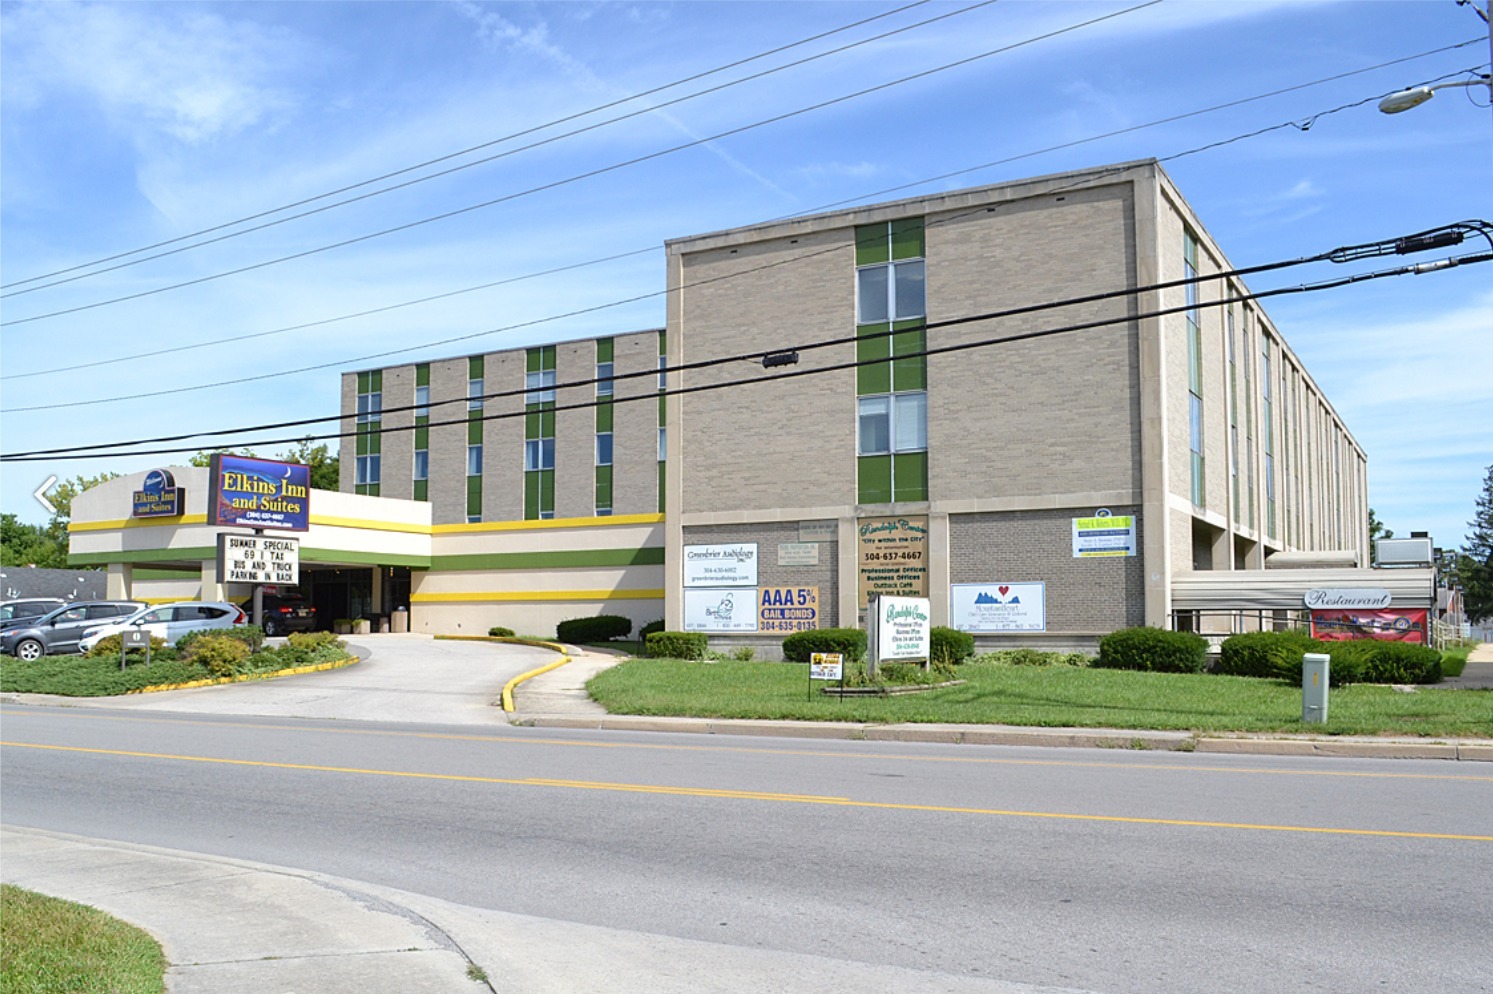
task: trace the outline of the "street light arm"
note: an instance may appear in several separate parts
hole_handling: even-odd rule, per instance
[[[1396,114],[1413,108],[1431,99],[1435,92],[1447,88],[1462,88],[1476,86],[1487,86],[1490,90],[1490,96],[1493,96],[1493,76],[1483,75],[1476,79],[1450,82],[1427,86],[1416,87],[1391,94],[1382,99],[1378,105],[1381,112],[1388,114]]]

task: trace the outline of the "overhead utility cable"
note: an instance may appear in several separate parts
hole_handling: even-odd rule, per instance
[[[20,286],[96,266],[267,217],[403,175],[576,120],[787,51],[927,4],[930,0],[915,0],[915,2],[701,72],[469,147],[309,197],[175,237],[77,265],[0,285],[0,289]]]
[[[841,346],[871,339],[959,325],[975,321],[1001,320],[1045,311],[1121,299],[1188,286],[1235,280],[1241,277],[1323,261],[1342,263],[1394,254],[1408,254],[1461,244],[1467,234],[1482,235],[1493,245],[1493,226],[1481,220],[1469,220],[1391,239],[1335,248],[1321,253],[1210,274],[1046,302],[888,331],[875,335],[860,334],[766,350],[616,374],[605,379],[616,381],[691,371],[745,361],[760,361],[771,355]],[[0,460],[15,460],[82,453],[92,456],[107,455],[109,449],[196,439],[199,446],[203,440],[255,431],[279,430],[353,417],[345,412],[330,416],[126,441],[6,454]],[[479,399],[466,396],[382,409],[381,415],[423,410]],[[560,391],[595,385],[602,378],[586,378],[545,387],[545,391]],[[531,394],[536,391],[526,388],[482,394],[482,402]],[[1467,259],[1410,266],[1405,271],[1423,272],[1459,264]],[[466,419],[429,423],[426,428],[468,423]],[[1248,298],[1275,296],[1285,290],[1264,291]],[[1100,325],[1139,319],[1128,316],[1104,321]],[[901,358],[952,350],[943,348],[924,353],[908,353]],[[1353,276],[1334,281],[1333,285],[1357,281]],[[1478,263],[1487,259],[1476,256],[1467,258]],[[399,431],[403,428],[383,428],[379,431]],[[1157,313],[1173,313],[1186,307]],[[886,362],[884,358],[867,362]],[[341,437],[330,435],[315,438]]]
[[[1493,251],[1351,275],[1330,280],[1225,297],[1215,301],[1191,303],[1062,326],[928,348],[897,356],[902,359],[943,355],[1085,331],[1113,325],[1214,308],[1290,294],[1317,292],[1386,278],[1418,274],[1493,261]],[[749,380],[732,380],[566,404],[545,409],[554,412],[593,409],[603,404],[655,402],[657,397],[686,395],[749,386],[755,384],[846,371],[890,361],[885,358],[859,360],[769,374]],[[418,425],[379,428],[381,434],[466,425],[479,421],[497,421],[528,417],[526,409]],[[266,446],[357,437],[358,430],[310,435],[257,439],[237,443],[239,447]],[[84,454],[70,458],[118,458],[179,453],[195,446]],[[992,320],[991,315],[981,314],[923,324],[925,330]],[[0,456],[0,462],[25,462],[55,459],[57,455],[19,454]]]
[[[1132,13],[1159,4],[1163,0],[1145,0],[1140,4],[880,84],[771,117],[588,171],[468,206],[312,249],[154,289],[1,323],[0,327],[8,327],[56,317],[141,298],[256,270],[397,233],[596,177],[820,110],[957,68],[1010,51]]]
[[[567,265],[356,312],[250,334],[233,336],[39,370],[0,374],[0,380],[56,374],[221,345],[239,345],[245,341],[288,333],[378,314],[469,293],[658,251],[659,245],[650,246]],[[860,195],[770,219],[763,223],[772,223],[821,212],[1037,156],[1234,107],[1434,55],[1482,41],[1477,39],[1339,74],[1093,136],[992,161]],[[1161,157],[1158,161],[1166,162],[1261,133],[1260,131]],[[1313,120],[1358,105],[1361,101],[1318,112],[1306,120]],[[1456,72],[1419,83],[1425,86],[1462,73]],[[1270,131],[1297,125],[1294,121],[1274,126]],[[481,334],[495,334],[507,328]]]

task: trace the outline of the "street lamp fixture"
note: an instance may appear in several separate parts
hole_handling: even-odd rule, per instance
[[[1481,77],[1477,79],[1445,83],[1432,86],[1420,86],[1390,94],[1381,100],[1378,105],[1380,111],[1387,114],[1397,114],[1415,107],[1431,99],[1436,91],[1451,87],[1488,86],[1493,94],[1493,78]]]

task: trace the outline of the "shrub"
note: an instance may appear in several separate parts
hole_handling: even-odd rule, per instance
[[[688,660],[699,660],[704,658],[708,649],[708,638],[704,633],[694,632],[661,631],[649,634],[645,641],[647,653],[652,658],[672,658]]]
[[[209,631],[192,640],[184,651],[187,660],[202,667],[215,676],[230,676],[237,672],[250,656],[249,646],[245,641]]]
[[[343,647],[333,632],[318,631],[301,633],[292,632],[287,635],[287,646],[299,650],[312,651],[329,646]]]
[[[515,632],[513,629],[501,626],[494,626],[489,629],[488,634],[491,637],[496,637],[511,638],[515,636]]]
[[[864,630],[853,628],[825,628],[794,633],[783,640],[782,649],[784,659],[791,662],[809,663],[811,653],[841,653],[846,663],[859,662],[864,659],[867,648],[867,638]]]
[[[87,653],[87,657],[110,656],[119,657],[123,647],[123,636],[119,634],[113,634],[103,638]],[[151,636],[150,641],[151,654],[153,658],[165,650],[167,644],[165,639],[157,636]],[[143,651],[132,654],[143,660],[144,656]]]
[[[953,664],[959,664],[973,656],[975,651],[974,635],[949,627],[935,626],[930,629],[930,659],[936,661],[943,661]]]
[[[1372,649],[1366,652],[1364,680],[1372,683],[1415,684],[1426,684],[1439,682],[1442,678],[1441,657],[1437,651],[1425,646],[1408,643],[1381,641],[1372,643]]]
[[[1207,641],[1199,635],[1153,628],[1139,627],[1114,632],[1100,639],[1100,654],[1094,665],[1098,667],[1158,672],[1201,673],[1207,664]]]
[[[755,652],[753,648],[748,646],[743,646],[735,649],[730,652],[729,657],[731,660],[741,662],[752,662],[755,658]]]
[[[997,650],[981,654],[975,661],[986,664],[1026,666],[1050,666],[1063,665],[1079,667],[1090,666],[1091,658],[1080,652],[1064,653],[1027,648],[1012,649]]]
[[[178,639],[175,648],[189,657],[192,643],[202,637],[222,637],[241,642],[247,646],[251,654],[260,651],[263,646],[265,635],[261,626],[247,624],[225,629],[213,629],[190,632]]]
[[[664,631],[665,627],[665,623],[663,619],[658,619],[642,626],[639,630],[639,638],[645,641],[649,635]]]
[[[626,638],[632,629],[632,621],[627,617],[611,615],[596,616],[565,620],[557,625],[556,636],[559,641],[570,643],[586,643],[606,641],[613,639]]]
[[[1325,644],[1313,639],[1304,632],[1292,630],[1279,632],[1269,631],[1243,633],[1229,637],[1222,644],[1216,672],[1231,675],[1267,678],[1288,678],[1293,669],[1299,680],[1302,654],[1309,652],[1328,652]]]

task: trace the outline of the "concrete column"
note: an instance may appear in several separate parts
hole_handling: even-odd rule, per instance
[[[859,543],[858,522],[853,511],[839,519],[837,531],[839,595],[837,627],[848,628],[859,627],[859,612],[862,606],[859,601]]]
[[[219,577],[216,558],[201,561],[201,584],[199,599],[203,601],[228,601],[225,584],[221,582]]]
[[[110,563],[107,567],[106,590],[106,598],[112,600],[127,600],[132,598],[133,568],[130,564],[120,563]]]
[[[383,614],[383,573],[381,568],[375,566],[371,571],[371,613],[376,616]]]
[[[928,561],[928,576],[931,616],[932,625],[948,626],[950,622],[950,569],[951,555],[949,514],[945,512],[934,512],[929,515]]]
[[[1150,318],[1137,322],[1141,432],[1142,547],[1146,625],[1167,628],[1170,608],[1171,549],[1171,522],[1167,497],[1169,488],[1168,433],[1165,386],[1166,358],[1162,318]],[[1153,174],[1149,179],[1134,181],[1136,260],[1136,284],[1149,286],[1161,280],[1160,214],[1166,204],[1160,189],[1160,177]],[[1162,303],[1161,292],[1151,291],[1138,295],[1135,306],[1140,313],[1158,310]]]

